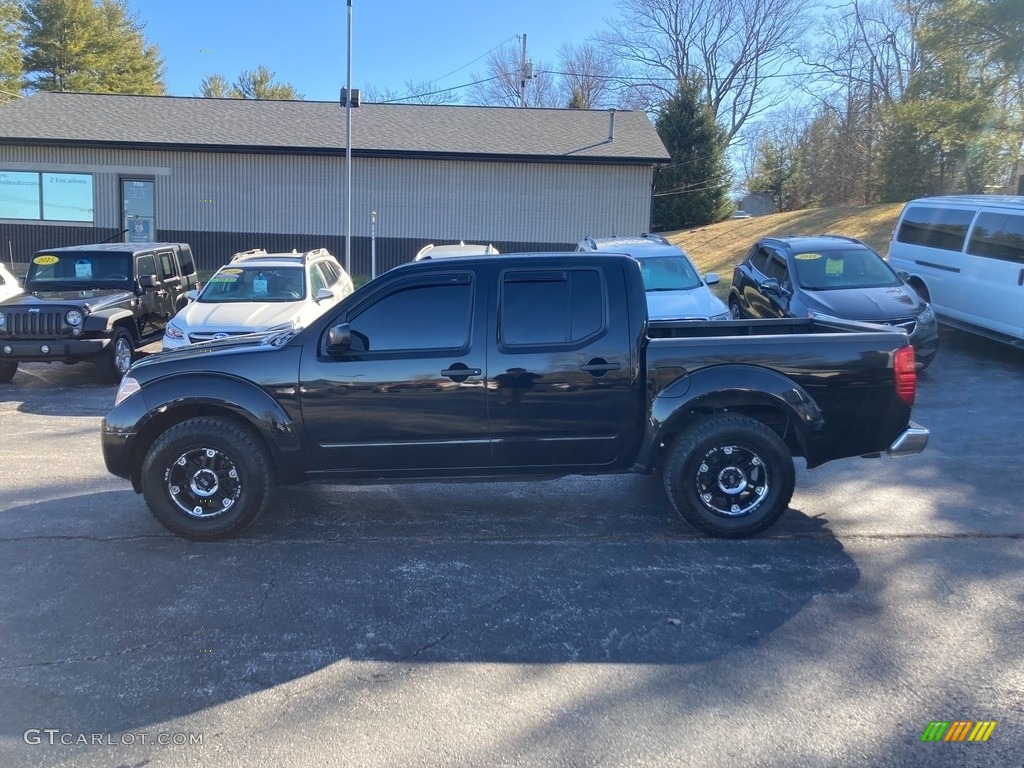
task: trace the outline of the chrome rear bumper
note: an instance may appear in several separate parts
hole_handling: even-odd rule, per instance
[[[897,457],[921,453],[927,446],[929,435],[929,431],[925,428],[910,421],[907,429],[886,449],[889,456]]]

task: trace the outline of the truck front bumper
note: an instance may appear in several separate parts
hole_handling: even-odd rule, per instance
[[[927,446],[929,435],[929,431],[925,428],[910,421],[906,430],[886,449],[889,456],[897,457],[921,453]]]
[[[7,362],[72,362],[94,358],[110,345],[110,339],[62,339],[10,340],[0,336],[0,363]]]

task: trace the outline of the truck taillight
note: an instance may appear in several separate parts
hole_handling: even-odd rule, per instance
[[[916,392],[916,366],[915,355],[913,347],[908,345],[896,351],[894,357],[895,383],[897,396],[908,406],[913,406]]]

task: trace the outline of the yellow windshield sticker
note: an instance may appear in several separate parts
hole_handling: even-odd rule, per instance
[[[225,268],[220,270],[220,274],[240,274],[244,270],[237,268]]]
[[[40,255],[33,258],[33,263],[37,265],[43,266],[55,264],[59,261],[58,257],[53,255]]]
[[[841,259],[832,259],[830,258],[826,260],[825,269],[825,274],[828,276],[842,276],[843,274],[844,261]]]
[[[800,254],[795,254],[794,258],[798,260],[815,260],[819,259],[823,256],[818,253],[798,253]]]

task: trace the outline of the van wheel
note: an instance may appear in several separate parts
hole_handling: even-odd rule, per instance
[[[670,452],[664,471],[664,487],[670,501],[679,514],[692,526],[703,532],[716,537],[737,538],[753,535],[771,526],[788,507],[795,486],[795,471],[792,458],[786,446],[774,431],[752,418],[736,414],[717,414],[701,420],[679,435]]]
[[[919,296],[923,300],[930,303],[930,295],[927,288],[922,281],[915,279],[911,279],[908,284]]]
[[[134,346],[132,338],[129,332],[123,328],[117,328],[110,344],[106,350],[97,358],[95,363],[98,375],[103,382],[109,384],[118,384],[131,366],[134,353]]]
[[[274,487],[272,465],[264,443],[246,427],[231,420],[215,417],[196,417],[173,426],[157,439],[147,453],[142,466],[141,481],[144,497],[151,512],[162,525],[175,534],[194,541],[208,541],[235,536],[257,519],[270,503]]]
[[[12,363],[0,363],[0,384],[8,383],[12,380],[18,369],[18,365],[17,361]]]

